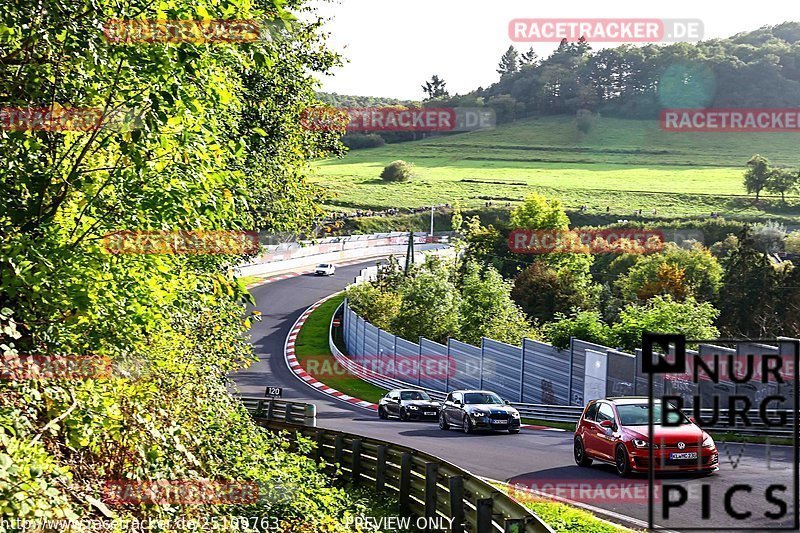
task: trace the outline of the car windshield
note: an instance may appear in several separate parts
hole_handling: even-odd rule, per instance
[[[500,397],[495,394],[491,393],[466,393],[464,396],[464,404],[498,404],[502,405],[503,403]]]
[[[646,403],[642,404],[629,404],[617,405],[617,409],[620,419],[621,426],[641,426],[648,425],[649,421],[648,419],[649,405]],[[673,411],[668,412],[668,422],[671,424],[681,423],[682,424],[689,424],[691,423],[685,415],[676,413]],[[661,425],[662,415],[662,408],[661,404],[655,404],[653,412],[653,421],[654,425]]]
[[[328,268],[329,265],[325,264],[322,264],[318,265],[318,268]]]
[[[430,400],[430,396],[426,393],[422,391],[405,391],[400,393],[401,400]]]

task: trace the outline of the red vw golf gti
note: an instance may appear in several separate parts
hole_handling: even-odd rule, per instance
[[[589,401],[577,425],[574,437],[574,459],[579,466],[590,466],[594,460],[613,464],[620,476],[626,476],[633,472],[648,473],[649,447],[648,426],[649,414],[648,397],[619,397]],[[669,413],[668,423],[678,422],[678,425],[662,426],[662,407],[660,401],[654,400],[654,418],[653,453],[656,472],[711,472],[718,469],[718,453],[713,439],[690,419],[681,414]]]

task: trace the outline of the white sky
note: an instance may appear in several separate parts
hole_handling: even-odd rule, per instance
[[[444,79],[451,94],[468,92],[480,86],[486,87],[500,78],[495,71],[501,55],[512,43],[508,35],[508,22],[515,18],[670,18],[701,19],[704,24],[704,39],[723,37],[790,20],[800,20],[800,3],[796,0],[761,0],[753,5],[719,0],[672,0],[658,3],[639,0],[580,0],[543,2],[535,0],[338,0],[311,0],[321,16],[332,19],[325,26],[330,33],[329,46],[350,61],[322,81],[322,91],[358,95],[420,100],[423,96],[420,86],[435,73]],[[540,57],[546,57],[556,48],[557,43],[532,43]],[[531,43],[515,43],[519,51],[527,51]],[[618,44],[593,44],[594,49]]]

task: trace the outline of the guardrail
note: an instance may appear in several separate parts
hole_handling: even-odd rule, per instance
[[[240,397],[240,399],[252,416],[271,421],[276,421],[312,427],[316,427],[316,405],[282,400],[272,398]]]
[[[269,429],[295,432],[313,440],[317,444],[310,454],[317,463],[324,460],[326,473],[355,483],[372,487],[377,491],[391,494],[398,499],[400,506],[399,513],[405,516],[425,517],[432,522],[438,518],[453,533],[483,533],[514,532],[553,533],[552,529],[534,513],[502,491],[459,467],[440,458],[412,448],[379,440],[321,428],[312,428],[254,416],[256,423]]]
[[[336,346],[333,336],[333,321],[329,329],[329,345],[332,353],[339,364],[349,373],[367,382],[384,389],[411,388],[425,391],[434,399],[438,401],[444,401],[446,393],[385,376],[369,370],[354,362]],[[583,411],[583,406],[537,404],[517,403],[513,402],[510,404],[520,412],[521,417],[546,422],[554,422],[576,424]],[[746,426],[739,424],[732,427],[728,425],[704,425],[700,426],[708,431],[720,433],[732,433],[750,436],[768,436],[780,438],[790,438],[794,435],[791,427],[767,427],[761,419],[751,417],[752,426]],[[701,420],[709,420],[715,412],[711,409],[700,409]],[[721,409],[717,412],[719,420],[728,420],[728,409]],[[682,410],[688,416],[695,416],[691,408]],[[793,411],[783,411],[790,421],[793,416]],[[344,304],[341,305],[333,315],[339,314]],[[773,411],[769,415],[777,414],[779,412]]]

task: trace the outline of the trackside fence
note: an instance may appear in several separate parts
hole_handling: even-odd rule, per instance
[[[632,354],[573,338],[568,349],[559,349],[543,342],[525,339],[519,347],[484,338],[479,348],[450,338],[445,346],[420,336],[418,344],[401,338],[372,325],[356,314],[345,301],[335,313],[342,318],[342,337],[346,350],[341,350],[335,345],[332,328],[329,337],[330,348],[339,364],[351,374],[384,389],[409,388],[425,389],[434,399],[441,401],[448,392],[457,389],[491,389],[513,404],[524,418],[554,422],[575,423],[588,400],[614,396],[648,395],[648,377],[642,373],[642,350]],[[728,422],[727,396],[744,394],[756,404],[767,395],[775,393],[774,385],[740,384],[722,380],[718,383],[706,382],[696,384],[683,380],[660,377],[654,381],[654,393],[683,397],[686,416],[700,415],[698,422],[710,431],[729,432],[745,435],[789,437],[793,434],[786,428],[768,426],[759,418],[751,417],[749,427],[738,424],[733,428]],[[702,343],[696,351],[688,350],[688,355],[714,356],[731,354],[740,358],[749,353],[787,355],[788,350],[781,341],[780,346],[739,344],[736,350]],[[426,359],[445,359],[450,367],[445,375],[427,376],[419,371]],[[710,405],[714,395],[722,399],[717,423],[710,423],[714,411],[705,407],[694,413],[694,398],[700,398],[700,405]],[[411,372],[389,376],[374,369],[399,368],[398,361],[408,362]],[[783,413],[791,419],[793,406],[785,402],[770,411],[770,418]],[[793,382],[780,387],[791,389]]]
[[[312,427],[316,427],[316,405],[310,404],[287,401],[272,398],[240,397],[240,399],[246,408],[254,417],[271,421],[276,421],[302,425]]]
[[[552,529],[534,513],[497,488],[453,464],[419,450],[375,439],[263,417],[263,412],[251,410],[256,423],[270,430],[286,431],[312,439],[316,445],[310,454],[317,463],[324,461],[326,472],[340,480],[371,487],[380,493],[389,493],[399,501],[399,513],[404,516],[425,517],[434,521],[437,517],[454,533],[489,533],[512,532],[553,533]]]

